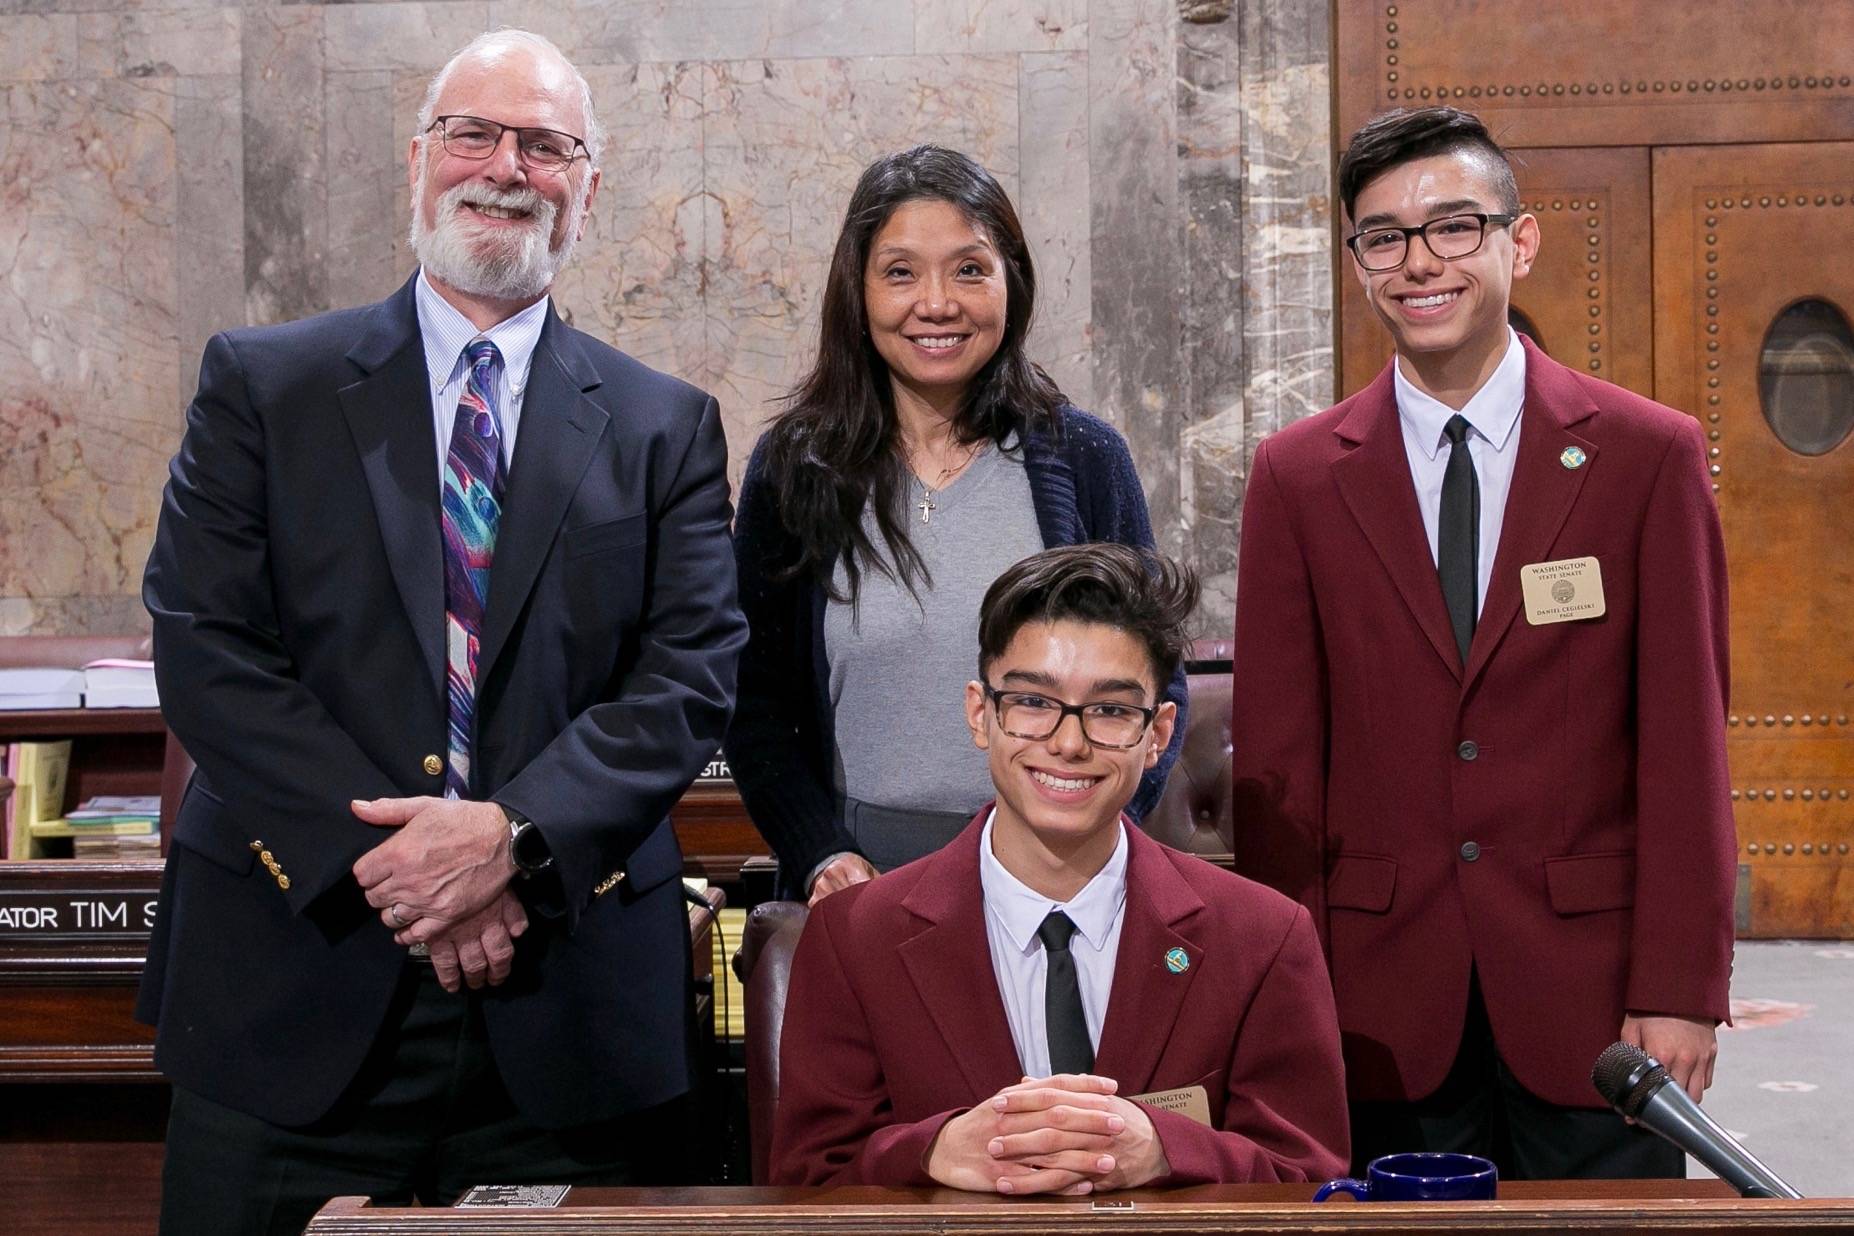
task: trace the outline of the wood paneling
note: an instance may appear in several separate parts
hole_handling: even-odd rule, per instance
[[[1536,149],[1514,152],[1523,205],[1539,219],[1541,251],[1528,277],[1513,284],[1513,305],[1538,327],[1539,341],[1557,360],[1645,394],[1652,393],[1652,303],[1650,271],[1650,189],[1648,152],[1644,149],[1582,150]],[[1359,288],[1350,254],[1342,249],[1336,256],[1342,267],[1343,392],[1352,394],[1374,379],[1392,353],[1392,342]]]
[[[1854,443],[1811,457],[1785,448],[1764,418],[1758,385],[1763,341],[1776,317],[1799,299],[1819,296],[1854,317],[1854,142],[1737,147],[1728,160],[1703,147],[1655,151],[1656,397],[1699,413],[1707,430],[1731,573],[1732,707],[1727,729],[1741,866],[1748,869],[1748,901],[1741,902],[1740,932],[1749,935],[1854,935],[1854,726],[1854,539],[1847,520],[1854,507]]]
[[[1854,130],[1854,5],[1844,0],[1632,0],[1604,5],[1582,0],[1538,0],[1525,4],[1464,0],[1337,0],[1337,138],[1342,143],[1369,114],[1392,107],[1447,103],[1479,112],[1500,142],[1509,146],[1598,146],[1806,140]]]
[[[1696,1236],[1743,1231],[1808,1233],[1844,1230],[1854,1222],[1854,1204],[1847,1199],[1748,1202],[1731,1196],[1723,1182],[1709,1180],[1501,1181],[1499,1201],[1311,1205],[1312,1183],[1227,1185],[1126,1191],[1095,1198],[1007,1199],[943,1189],[811,1188],[574,1189],[559,1208],[424,1211],[367,1207],[361,1198],[333,1199],[310,1223],[309,1236],[458,1232],[736,1236],[887,1236],[928,1231],[943,1236],[1030,1236],[1042,1233],[1161,1233],[1178,1236],[1248,1233],[1440,1232],[1494,1236],[1515,1232],[1614,1234],[1648,1231]]]

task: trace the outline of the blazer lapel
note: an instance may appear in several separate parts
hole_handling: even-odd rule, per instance
[[[1190,920],[1205,906],[1158,846],[1136,827],[1128,827],[1129,845],[1126,903],[1110,998],[1096,1056],[1096,1073],[1117,1078],[1123,1097],[1148,1091],[1177,1019],[1203,966],[1204,949],[1190,931]],[[1166,961],[1174,949],[1183,949],[1188,965],[1177,971]]]
[[[1571,428],[1597,412],[1595,404],[1566,371],[1522,338],[1527,360],[1525,395],[1513,481],[1502,520],[1500,539],[1486,597],[1471,645],[1463,689],[1474,682],[1516,617],[1522,598],[1520,572],[1525,565],[1546,560],[1590,471],[1597,465],[1597,445]],[[1584,461],[1576,468],[1565,467],[1562,452],[1574,445],[1584,452]]]
[[[550,308],[534,354],[506,490],[490,578],[488,602],[478,656],[478,683],[487,681],[552,547],[571,500],[594,455],[593,448],[609,419],[607,412],[584,394],[600,386],[600,377]]]
[[[985,819],[991,810],[989,803],[955,840],[936,854],[902,906],[930,925],[898,946],[902,965],[973,1095],[981,1100],[1018,1081],[1023,1073],[997,984],[989,949],[979,868],[978,846]]]
[[[375,307],[365,332],[346,356],[365,376],[338,390],[338,398],[362,464],[393,578],[426,662],[433,690],[442,693],[445,673],[443,548],[439,489],[428,374],[421,349],[412,281],[408,281],[395,296]]]
[[[1418,623],[1451,674],[1460,678],[1462,666],[1417,501],[1396,409],[1391,367],[1387,365],[1334,430],[1341,438],[1357,444],[1333,464],[1332,473],[1337,488]]]

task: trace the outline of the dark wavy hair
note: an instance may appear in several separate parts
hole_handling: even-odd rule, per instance
[[[1511,158],[1477,115],[1453,107],[1433,106],[1414,109],[1396,108],[1371,117],[1350,139],[1338,165],[1338,193],[1347,217],[1356,218],[1355,204],[1364,187],[1379,175],[1405,163],[1438,155],[1466,153],[1480,160],[1503,211],[1517,214],[1522,206]]]
[[[897,208],[909,202],[938,199],[954,206],[993,243],[1002,260],[1007,296],[1005,329],[996,352],[973,377],[952,429],[960,444],[989,440],[1002,447],[1012,432],[1057,431],[1062,393],[1024,351],[1034,307],[1035,279],[1030,254],[1015,208],[996,178],[963,153],[928,144],[876,159],[862,174],[852,195],[834,250],[822,301],[820,338],[815,364],[766,431],[765,477],[777,493],[781,522],[800,546],[797,560],[784,566],[784,578],[816,572],[833,600],[855,605],[865,569],[899,581],[912,592],[931,580],[898,508],[907,484],[888,370],[868,334],[863,279],[874,237]],[[882,545],[865,530],[862,513],[872,504]],[[838,560],[844,562],[847,589],[839,589],[833,575]]]
[[[1162,694],[1182,660],[1189,638],[1187,629],[1201,593],[1198,578],[1189,567],[1155,551],[1111,543],[1088,543],[1050,548],[1017,562],[994,581],[983,599],[979,624],[980,671],[983,676],[1026,624],[1069,620],[1107,626],[1130,634],[1145,648],[1154,674],[1154,688]]]

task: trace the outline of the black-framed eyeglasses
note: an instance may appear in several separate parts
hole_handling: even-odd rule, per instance
[[[1000,728],[1009,736],[1042,742],[1054,735],[1068,716],[1077,716],[1085,740],[1091,745],[1114,749],[1126,749],[1137,745],[1155,717],[1158,709],[1126,703],[1104,701],[1077,705],[1065,703],[1034,692],[1000,691],[981,679],[981,685],[992,702]]]
[[[562,172],[580,157],[590,158],[590,153],[583,140],[570,134],[545,128],[508,126],[491,120],[467,115],[438,116],[425,131],[437,130],[446,153],[465,159],[482,160],[491,157],[500,145],[504,133],[512,130],[517,134],[516,146],[519,159],[529,168],[549,172]]]
[[[1472,255],[1483,245],[1488,225],[1507,226],[1520,217],[1510,213],[1466,213],[1434,219],[1418,227],[1382,227],[1363,230],[1347,238],[1346,243],[1361,267],[1368,272],[1388,271],[1402,266],[1407,258],[1410,239],[1419,236],[1432,254],[1440,260],[1454,260]]]

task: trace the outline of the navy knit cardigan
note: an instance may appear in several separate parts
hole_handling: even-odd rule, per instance
[[[838,820],[833,782],[834,733],[824,636],[825,588],[817,577],[778,579],[781,568],[799,559],[799,545],[784,527],[778,512],[779,498],[765,476],[765,441],[751,456],[741,487],[734,539],[741,605],[750,623],[750,638],[740,664],[737,708],[723,748],[749,815],[780,860],[783,885],[789,890],[827,856],[857,848]],[[1044,547],[1101,541],[1151,548],[1153,539],[1145,498],[1124,439],[1108,423],[1066,404],[1059,411],[1060,433],[1041,431],[1026,435],[1022,454]],[[1182,745],[1186,727],[1186,680],[1182,664],[1165,694],[1179,706],[1171,743],[1155,766],[1146,772],[1126,812],[1137,821],[1156,803]]]

